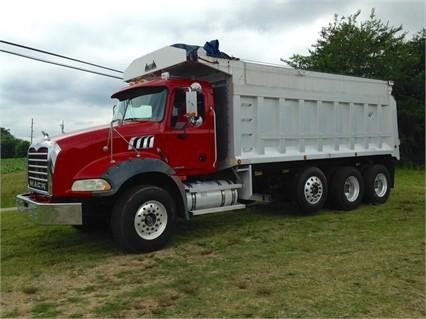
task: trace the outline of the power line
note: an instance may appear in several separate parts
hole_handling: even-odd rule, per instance
[[[65,64],[55,62],[39,58],[37,58],[11,51],[0,49],[0,52],[2,52],[22,57],[42,62],[60,66],[77,70],[95,74],[104,76],[118,79],[122,80],[122,77],[120,77],[104,73],[94,71],[77,67]]]
[[[123,73],[123,71],[118,70],[107,67],[92,63],[77,59],[58,54],[51,52],[34,48],[32,47],[26,46],[8,41],[0,40],[0,43],[4,43],[5,44],[22,48],[35,51],[38,52],[54,56],[70,60],[89,65],[120,73]]]

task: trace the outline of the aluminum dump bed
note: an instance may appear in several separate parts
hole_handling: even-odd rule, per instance
[[[213,84],[217,119],[218,157],[222,168],[232,166],[238,163],[247,164],[378,155],[390,155],[399,160],[399,142],[397,125],[396,104],[391,94],[392,86],[384,81],[292,69],[279,66],[209,56],[202,47],[190,52],[182,48],[169,46],[137,59],[125,70],[124,79],[128,82],[160,76],[162,72],[169,72],[172,77],[181,77],[197,80],[208,80]]]

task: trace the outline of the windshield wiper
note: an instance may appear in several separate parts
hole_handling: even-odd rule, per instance
[[[127,118],[122,121],[140,121],[143,119],[137,118]]]

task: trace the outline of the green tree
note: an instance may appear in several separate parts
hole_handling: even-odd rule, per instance
[[[9,158],[14,157],[15,153],[15,139],[13,135],[11,134],[9,129],[1,128],[0,129],[0,133],[1,147],[0,145],[1,151],[1,158]]]
[[[425,38],[426,33],[424,29],[410,40],[406,40],[406,33],[402,32],[402,26],[393,27],[377,18],[373,9],[367,21],[357,22],[360,11],[348,17],[340,17],[336,14],[333,22],[321,30],[320,37],[310,50],[307,56],[296,54],[286,61],[290,66],[301,69],[349,75],[386,80],[393,80],[395,84],[393,94],[398,104],[398,115],[399,131],[401,142],[401,156],[402,160],[411,162],[424,163],[425,146],[424,142],[425,130],[424,120],[425,112],[425,72]]]
[[[27,152],[30,142],[16,138],[10,133],[10,130],[2,127],[0,127],[0,137],[1,145],[0,143],[1,154],[1,158],[25,157],[26,157]]]
[[[21,158],[22,157],[26,157],[27,155],[28,149],[30,145],[31,144],[27,141],[23,140],[19,140],[15,145],[15,157]]]

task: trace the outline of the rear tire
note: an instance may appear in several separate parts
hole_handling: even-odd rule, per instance
[[[390,178],[390,174],[388,170],[385,166],[381,165],[373,165],[366,168],[364,172],[365,190],[365,198],[366,202],[374,204],[380,204],[385,203],[388,199],[390,195],[391,187]]]
[[[114,238],[123,250],[134,253],[154,251],[162,248],[170,238],[174,231],[176,219],[176,210],[174,202],[169,193],[163,189],[155,186],[139,186],[125,192],[118,200],[114,206],[111,218],[111,227]]]
[[[333,203],[335,208],[346,211],[355,209],[360,205],[363,199],[364,193],[364,183],[363,178],[360,172],[356,168],[348,166],[350,167],[338,167],[337,170],[333,176],[330,188],[330,193],[333,199]]]
[[[305,213],[313,213],[319,211],[323,207],[325,202],[327,198],[327,180],[325,175],[319,168],[315,167],[307,167],[295,176],[295,190],[296,194],[295,199],[300,209]]]

